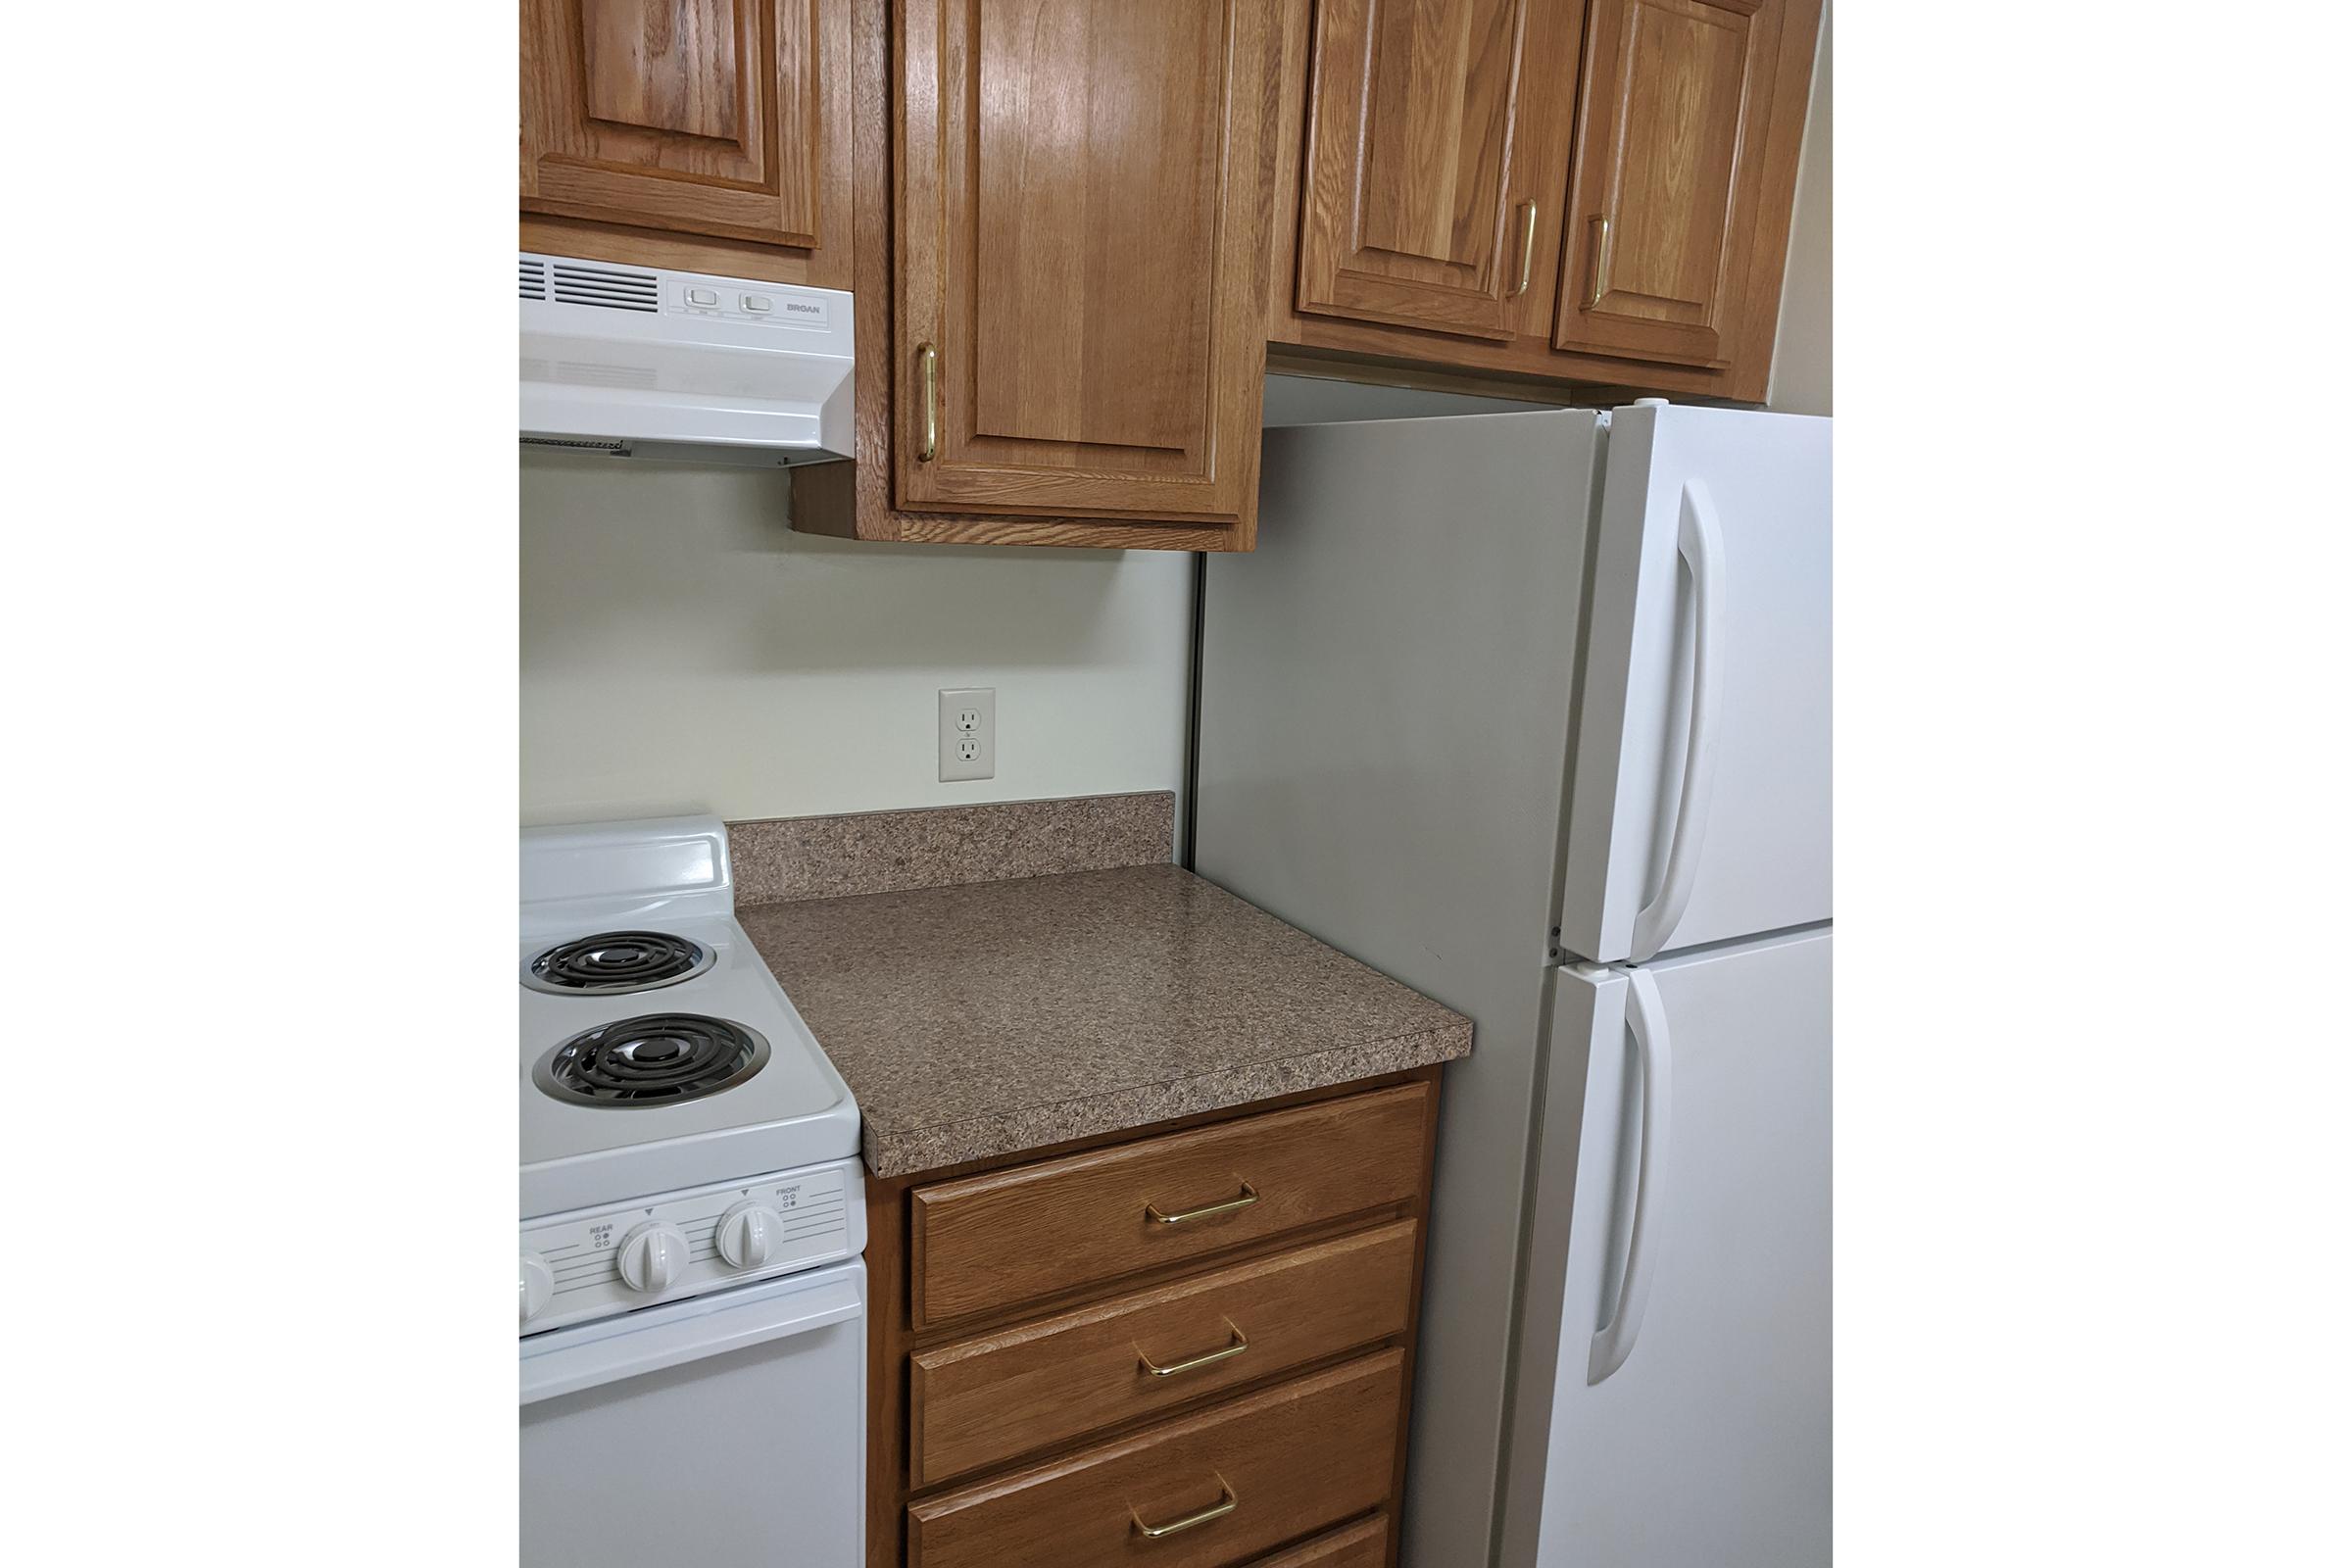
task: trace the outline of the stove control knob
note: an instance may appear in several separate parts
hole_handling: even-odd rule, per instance
[[[728,1266],[740,1270],[755,1270],[765,1266],[778,1254],[781,1217],[774,1209],[749,1199],[728,1208],[720,1219],[716,1234],[718,1250]]]
[[[536,1251],[523,1251],[519,1260],[519,1322],[526,1323],[543,1310],[552,1297],[554,1285],[552,1270],[544,1258]]]
[[[632,1228],[623,1238],[619,1248],[618,1268],[624,1283],[632,1290],[648,1295],[663,1292],[677,1281],[688,1263],[688,1243],[680,1228],[663,1221],[647,1221]]]

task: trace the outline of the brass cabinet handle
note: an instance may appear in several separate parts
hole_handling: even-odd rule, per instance
[[[1532,200],[1521,204],[1524,217],[1520,247],[1520,270],[1516,285],[1510,292],[1514,296],[1525,294],[1531,283],[1533,254],[1538,217],[1538,204]]]
[[[1610,221],[1606,217],[1596,216],[1589,220],[1589,227],[1596,227],[1591,267],[1592,286],[1584,309],[1589,311],[1597,309],[1606,290],[1610,257]]]
[[[1147,1202],[1146,1213],[1150,1220],[1162,1224],[1176,1224],[1236,1210],[1258,1201],[1259,1194],[1245,1180],[1241,1185],[1241,1195],[1234,1199],[1189,1210],[1172,1213],[1164,1212],[1154,1203]]]
[[[1136,1531],[1148,1540],[1158,1540],[1214,1520],[1234,1511],[1238,1505],[1238,1498],[1219,1473],[1216,1478],[1220,1489],[1220,1500],[1214,1504],[1159,1526],[1148,1525],[1131,1504],[1130,1511]]]
[[[933,345],[926,343],[918,348],[923,409],[922,436],[917,455],[917,462],[931,462],[937,457],[939,434],[938,405],[937,351]]]
[[[1163,1366],[1152,1361],[1139,1345],[1135,1347],[1142,1368],[1153,1377],[1166,1377],[1214,1364],[1239,1355],[1250,1347],[1242,1331],[1227,1318],[1225,1322],[1231,1336],[1231,1342],[1225,1347]]]

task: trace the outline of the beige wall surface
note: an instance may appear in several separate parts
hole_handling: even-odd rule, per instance
[[[1832,414],[1832,18],[1825,8],[1816,59],[1800,164],[1768,406],[1780,412],[1822,415]]]
[[[1191,557],[1176,553],[986,549],[856,543],[796,534],[787,529],[788,475],[531,452],[520,460],[520,808],[525,825],[708,809],[731,819],[1181,787],[1189,667]],[[997,687],[1000,761],[994,780],[937,782],[936,691],[956,685]]]

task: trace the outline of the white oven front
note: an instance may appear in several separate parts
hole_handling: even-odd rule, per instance
[[[632,1568],[671,1562],[716,1568],[859,1568],[862,1558],[865,1283],[863,1263],[848,1262],[537,1336],[521,1343],[520,1559],[525,1568]]]

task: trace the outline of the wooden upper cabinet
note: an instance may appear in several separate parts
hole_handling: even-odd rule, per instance
[[[904,0],[897,42],[900,78],[894,446],[898,506],[913,511],[1244,520],[1254,514],[1270,181],[1262,173],[1281,53],[1269,0]]]
[[[1301,311],[1503,340],[1518,331],[1514,303],[1536,283],[1538,253],[1558,227],[1565,160],[1566,102],[1572,101],[1577,0],[1322,0],[1315,8],[1297,300]]]
[[[849,219],[848,12],[843,0],[523,0],[521,15],[522,209],[527,213],[805,252],[836,245],[846,253]]]
[[[1586,41],[1586,65],[1554,341],[1559,348],[1693,366],[1725,367],[1738,346],[1764,192],[1766,130],[1772,115],[1786,0],[1592,0]],[[1770,243],[1786,248],[1785,214]]]

